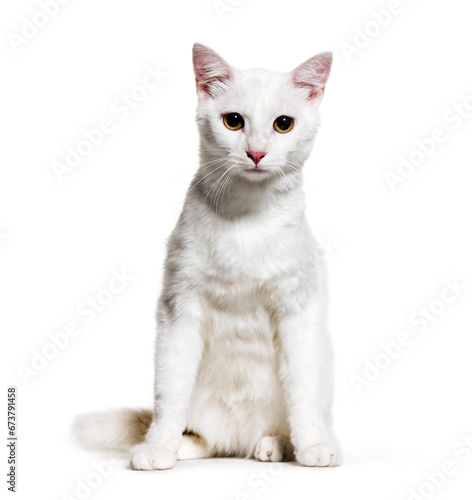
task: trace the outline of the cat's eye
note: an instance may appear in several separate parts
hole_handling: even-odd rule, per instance
[[[294,119],[291,117],[285,115],[281,115],[275,120],[273,125],[275,130],[280,133],[286,133],[293,129],[294,123]]]
[[[241,129],[244,125],[244,120],[242,116],[238,113],[232,112],[224,115],[223,119],[225,126],[229,129],[234,131],[237,130]]]

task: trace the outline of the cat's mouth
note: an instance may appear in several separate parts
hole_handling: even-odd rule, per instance
[[[246,173],[247,172],[255,173],[257,174],[266,173],[269,171],[267,170],[256,167],[252,168],[248,168],[244,169]]]

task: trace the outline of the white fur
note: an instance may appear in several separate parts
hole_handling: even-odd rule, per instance
[[[208,47],[195,45],[194,62],[199,99],[197,117],[201,139],[201,165],[190,187],[181,216],[169,241],[163,289],[157,312],[156,369],[154,418],[144,441],[133,448],[131,464],[134,469],[163,469],[172,467],[177,459],[234,455],[275,461],[294,454],[299,463],[309,466],[339,465],[339,452],[331,426],[332,380],[332,353],[326,325],[327,296],[324,262],[306,221],[302,173],[302,165],[309,156],[319,123],[318,109],[331,65],[331,53],[324,53],[309,60],[290,73],[234,69]],[[232,131],[224,126],[222,116],[230,112],[240,113],[246,122],[243,129]],[[295,118],[295,127],[285,135],[275,131],[272,123],[280,114]],[[246,171],[254,166],[246,153],[251,150],[267,152],[259,165],[266,173]],[[185,430],[197,436],[181,435]]]

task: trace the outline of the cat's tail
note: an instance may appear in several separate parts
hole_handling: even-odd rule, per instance
[[[73,424],[72,431],[75,438],[83,447],[91,449],[129,449],[134,445],[143,441],[152,420],[152,410],[121,409],[102,412],[96,412],[79,415],[75,420]]]

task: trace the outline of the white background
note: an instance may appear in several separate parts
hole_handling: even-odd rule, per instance
[[[423,489],[432,498],[470,500],[472,460],[453,451],[463,435],[472,435],[471,290],[472,285],[471,114],[453,107],[465,104],[472,111],[471,10],[464,0],[402,0],[398,11],[377,30],[372,14],[388,7],[389,1],[222,0],[230,8],[219,13],[211,0],[148,1],[72,0],[15,51],[12,33],[20,37],[25,22],[42,9],[36,0],[3,2],[1,9],[1,112],[0,251],[2,364],[5,414],[7,384],[18,385],[19,440],[18,499],[77,499],[76,485],[92,477],[94,461],[108,459],[77,448],[69,437],[70,424],[77,413],[123,406],[152,406],[154,316],[167,237],[177,219],[186,189],[197,166],[197,133],[194,121],[196,100],[190,50],[195,40],[210,45],[234,65],[287,71],[323,49],[335,52],[334,66],[322,106],[323,125],[305,172],[310,218],[314,231],[328,246],[331,296],[330,323],[336,354],[336,426],[345,456],[343,465],[335,469],[315,469],[231,459],[178,463],[172,471],[143,473],[127,470],[124,459],[87,495],[93,498],[193,498],[241,500],[287,498],[404,500],[447,460],[455,462],[456,471],[437,492]],[[67,146],[75,148],[83,135],[108,117],[115,127],[81,164],[59,182],[51,164],[65,160]],[[82,301],[106,288],[113,270],[124,269],[135,278],[89,324],[76,312]],[[31,366],[34,349],[41,351],[50,341],[48,334],[63,331],[68,322],[76,322],[82,331],[34,376],[20,377],[18,366]],[[351,380],[382,352],[381,344],[390,342],[406,330],[412,343],[358,393]],[[391,190],[384,173],[398,171],[399,156],[408,157],[437,128],[444,130],[443,142]],[[149,64],[168,74],[126,118],[111,109],[113,102],[142,83]],[[442,305],[438,300],[448,279],[466,286],[453,303]],[[416,311],[431,304],[436,313],[423,332],[411,322]],[[345,49],[366,26],[375,34],[349,58]],[[7,447],[0,457],[6,472]]]

